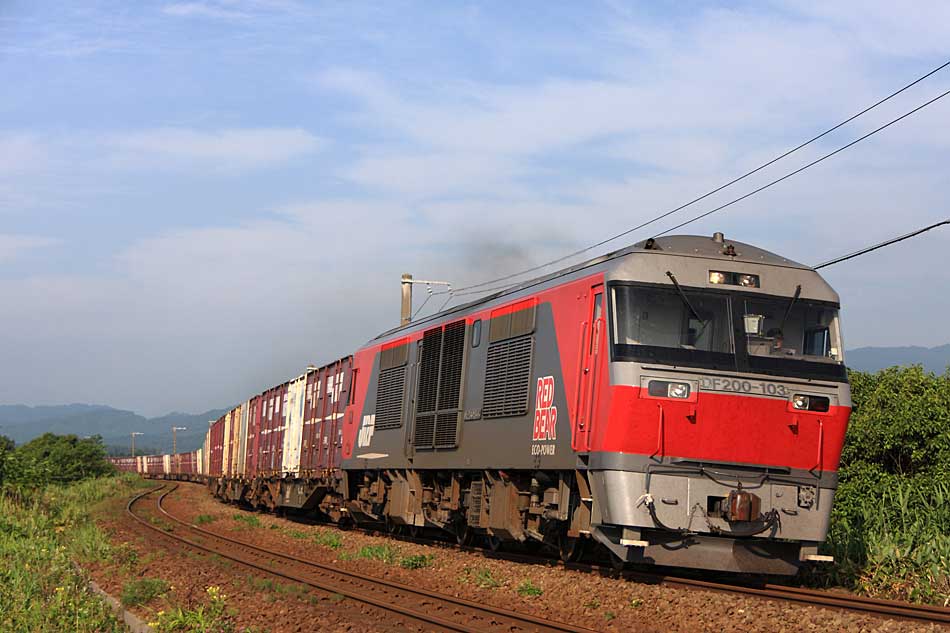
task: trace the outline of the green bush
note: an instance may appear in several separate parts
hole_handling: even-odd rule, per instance
[[[58,435],[47,433],[11,451],[8,438],[0,438],[0,478],[4,483],[30,487],[36,487],[52,483],[66,483],[113,474],[116,470],[111,463],[106,460],[107,453],[100,436],[79,439],[74,435]]]
[[[853,411],[841,459],[839,478],[829,535],[823,549],[836,557],[836,564],[817,573],[818,583],[839,584],[871,594],[936,603],[950,602],[950,407],[950,371],[938,376],[916,366],[907,368],[892,367],[874,374],[850,372]]]

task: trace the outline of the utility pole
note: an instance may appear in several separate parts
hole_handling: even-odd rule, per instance
[[[406,325],[411,321],[412,303],[412,275],[408,273],[403,273],[401,280],[401,318],[400,325]]]
[[[130,449],[132,458],[136,457],[135,456],[135,437],[145,434],[141,432],[130,432],[131,444]]]
[[[187,427],[179,427],[173,426],[171,428],[173,435],[173,455],[175,456],[176,464],[175,474],[180,474],[180,457],[177,452],[177,436],[176,434],[178,430],[187,430]]]
[[[402,293],[400,326],[408,325],[412,319],[412,288],[413,284],[425,284],[428,295],[426,302],[433,296],[432,285],[445,286],[447,290],[437,294],[447,294],[452,296],[452,286],[450,282],[440,281],[418,280],[413,279],[412,275],[408,273],[404,273],[401,278],[401,289]]]

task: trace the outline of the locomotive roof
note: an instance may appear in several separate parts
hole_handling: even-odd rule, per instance
[[[551,273],[516,283],[468,302],[388,330],[371,339],[375,341],[389,336],[398,331],[411,329],[425,323],[437,320],[451,314],[468,310],[475,306],[489,302],[506,295],[515,294],[523,290],[629,254],[654,254],[722,260],[732,262],[744,262],[813,271],[811,267],[749,244],[724,238],[719,232],[711,236],[687,235],[670,235],[640,241],[623,248],[559,270]],[[726,251],[731,246],[734,250]]]

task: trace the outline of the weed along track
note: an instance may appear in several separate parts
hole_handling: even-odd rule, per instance
[[[163,488],[156,488],[137,495],[128,502],[127,511],[139,524],[186,547],[223,558],[271,575],[345,597],[376,608],[427,629],[466,632],[499,631],[565,632],[582,633],[588,629],[485,605],[394,582],[336,568],[316,562],[298,559],[207,530],[177,518],[163,507],[162,502],[178,485],[171,485],[157,497],[157,508],[162,518],[156,522],[142,516],[140,509],[147,498]]]

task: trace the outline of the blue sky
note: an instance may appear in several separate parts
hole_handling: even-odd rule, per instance
[[[0,312],[0,402],[101,402],[149,413],[227,405],[293,374],[306,364],[342,355],[398,319],[398,276],[403,271],[464,285],[541,262],[610,235],[690,199],[809,137],[950,58],[946,37],[950,6],[915,2],[913,11],[884,2],[658,3],[312,3],[258,0],[44,3],[0,2],[0,284],[5,307]],[[950,98],[816,168],[689,228],[696,234],[717,230],[811,264],[947,216]],[[827,271],[843,298],[847,346],[946,343],[949,230]],[[796,167],[950,88],[949,69],[821,142],[694,209],[702,212]]]

